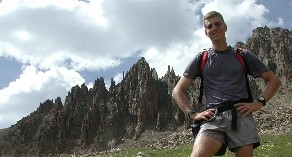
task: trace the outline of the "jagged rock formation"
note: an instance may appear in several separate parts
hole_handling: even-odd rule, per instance
[[[292,87],[292,81],[291,83],[292,73],[292,32],[287,29],[275,28],[271,29],[267,27],[254,29],[252,37],[248,39],[246,43],[246,47],[256,54],[273,72],[275,72],[282,82],[282,86],[281,86],[279,91],[275,97],[272,102],[279,104],[288,104],[292,105],[291,103],[292,93],[291,95]],[[262,82],[257,80],[256,84],[257,83],[261,89],[266,85]]]
[[[162,78],[158,78],[155,69],[151,69],[145,59],[141,58],[123,77],[123,80],[117,84],[112,80],[109,90],[106,89],[103,78],[98,78],[91,89],[84,85],[73,87],[66,98],[63,106],[60,97],[54,100],[47,100],[40,104],[39,108],[28,116],[23,118],[10,128],[0,132],[0,155],[20,156],[37,156],[62,153],[72,153],[76,151],[91,152],[109,149],[116,145],[124,142],[124,139],[131,139],[138,140],[143,132],[148,130],[159,131],[173,131],[185,124],[189,124],[185,116],[171,97],[171,93],[179,78],[169,66],[167,72]],[[240,45],[249,49],[257,55],[279,76],[282,81],[283,85],[271,104],[282,104],[291,105],[291,79],[292,75],[291,71],[292,55],[292,32],[286,29],[278,28],[270,29],[266,27],[255,29],[251,38],[247,40],[246,44],[241,42]],[[256,118],[260,120],[259,125],[261,129],[276,127],[279,128],[281,124],[280,122],[268,123],[273,114],[269,112],[260,112]],[[195,81],[193,86],[189,91],[188,96],[191,102],[195,104],[197,99],[199,82]],[[250,79],[252,89],[254,96],[258,95],[264,85],[260,80]],[[279,118],[281,122],[285,122],[285,125],[291,126],[291,119],[287,121],[286,118],[291,116],[282,115],[283,118]],[[290,110],[287,114],[292,114]]]
[[[178,79],[173,70],[169,70],[162,79],[158,79],[155,69],[151,69],[145,59],[141,58],[129,71],[124,77],[121,83],[117,84],[112,80],[109,90],[106,89],[103,78],[100,78],[96,80],[92,89],[88,89],[83,83],[80,88],[78,85],[72,88],[65,100],[64,106],[59,98],[52,100],[48,100],[40,104],[40,107],[33,113],[19,121],[1,136],[0,149],[3,154],[8,154],[13,155],[18,154],[37,154],[39,155],[53,153],[73,152],[74,150],[95,151],[99,151],[110,148],[115,145],[122,142],[124,138],[138,139],[145,130],[155,130],[159,131],[168,130],[173,130],[182,123],[184,115],[179,112],[177,105],[175,105],[169,95]],[[180,122],[172,115],[181,114]]]

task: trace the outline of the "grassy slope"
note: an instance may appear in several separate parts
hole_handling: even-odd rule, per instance
[[[263,135],[262,138],[262,142],[260,147],[255,150],[254,155],[256,157],[292,157],[292,133],[288,134],[280,135]],[[143,152],[145,154],[149,157],[188,157],[191,151],[191,145],[187,145],[185,146],[181,146],[174,149],[154,150],[144,148],[136,149],[130,149],[126,151],[123,151],[117,154],[110,154],[106,156],[119,157],[136,157],[139,152]],[[234,156],[234,154],[228,151],[223,157],[230,157]]]

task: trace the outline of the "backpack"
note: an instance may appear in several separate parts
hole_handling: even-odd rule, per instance
[[[236,55],[238,60],[242,67],[245,74],[246,87],[248,94],[248,101],[250,102],[254,101],[253,100],[250,88],[247,73],[248,75],[248,65],[246,61],[246,59],[244,55],[243,50],[242,48],[231,48],[234,50],[235,54]],[[203,74],[203,70],[208,58],[208,50],[204,49],[204,50],[199,57],[199,76],[201,80],[200,83],[200,91],[198,99],[198,103],[201,103],[202,105],[203,93],[203,79],[204,81]]]

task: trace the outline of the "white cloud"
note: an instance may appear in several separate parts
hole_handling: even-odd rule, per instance
[[[18,37],[20,39],[26,41],[24,40],[29,40],[30,36],[30,34],[28,32],[24,31],[18,31],[14,33],[16,37]]]
[[[270,21],[267,25],[267,26],[272,27],[279,27],[284,26],[285,23],[283,18],[279,17],[278,18],[277,20],[279,21]]]
[[[118,73],[112,78],[116,85],[122,81],[123,77],[123,73]],[[108,90],[110,88],[111,84],[111,80],[105,80],[105,86]]]
[[[246,0],[226,1],[223,3],[219,0],[209,0],[211,1],[206,1],[201,4],[197,4],[197,6],[202,6],[200,13],[198,10],[193,10],[194,12],[198,12],[198,16],[201,12],[203,14],[201,17],[197,16],[191,20],[196,21],[196,27],[189,25],[184,27],[190,31],[194,31],[192,38],[184,41],[178,42],[173,42],[175,41],[168,42],[168,45],[159,50],[154,53],[153,49],[150,48],[142,54],[152,66],[154,66],[160,76],[165,73],[167,69],[167,65],[173,66],[175,71],[180,75],[181,75],[186,66],[189,62],[194,56],[196,54],[201,51],[205,48],[211,47],[211,43],[204,33],[202,18],[207,12],[215,10],[219,12],[223,15],[224,19],[228,26],[227,37],[228,42],[232,47],[236,42],[241,41],[245,42],[247,38],[251,36],[252,30],[259,26],[262,26],[269,21],[263,17],[265,16],[263,15],[269,11],[261,4],[256,4],[256,0]]]
[[[3,3],[0,7],[15,5],[17,9],[5,14],[1,14],[0,28],[1,30],[0,45],[10,45],[5,49],[2,47],[0,51],[4,52],[9,56],[16,58],[20,61],[25,61],[42,69],[47,69],[53,66],[58,66],[68,62],[68,59],[76,70],[87,68],[84,64],[88,65],[91,69],[104,69],[118,65],[118,60],[114,60],[113,52],[117,50],[111,49],[111,44],[115,44],[114,40],[112,41],[111,36],[107,36],[107,30],[103,30],[106,25],[106,21],[102,14],[101,4],[96,1],[89,4],[72,0],[67,3],[63,4],[63,1],[36,1],[39,3],[31,3],[35,1],[21,1],[10,4]],[[95,63],[104,60],[103,56],[113,61],[109,62],[102,62],[102,64],[97,64]],[[61,56],[58,62],[50,61],[55,59],[54,56]],[[130,54],[128,52],[124,51],[119,57]],[[29,34],[30,41],[23,41],[24,37],[28,37]],[[14,53],[16,49],[18,53]],[[102,53],[103,57],[99,57]],[[22,25],[15,24],[16,22]]]
[[[66,6],[64,1],[24,1],[17,3],[19,8],[14,11],[1,16],[4,25],[0,25],[0,30],[6,30],[0,38],[0,45],[6,45],[6,49],[2,48],[6,55],[17,58],[17,60],[31,64],[45,70],[51,67],[60,66],[67,66],[78,71],[86,69],[91,70],[99,70],[117,66],[121,64],[118,58],[127,57],[139,49],[143,49],[147,52],[154,46],[161,55],[178,53],[178,47],[172,45],[181,45],[183,51],[187,47],[191,48],[196,47],[201,48],[207,44],[200,42],[209,40],[206,37],[198,38],[193,33],[202,28],[201,9],[204,14],[208,11],[217,10],[223,14],[228,25],[228,39],[230,44],[234,44],[237,40],[244,40],[249,37],[253,29],[268,22],[263,15],[268,11],[263,5],[257,4],[255,0],[235,1],[228,1],[223,3],[219,0],[209,1],[198,3],[189,3],[189,1],[168,0],[154,1],[139,1],[121,0],[93,1],[86,3],[80,1],[66,0]],[[19,40],[19,37],[24,38],[24,34],[18,35],[17,39],[10,36],[17,30],[29,34],[30,41]],[[151,60],[151,54],[144,53],[150,62],[157,63]],[[165,65],[160,67],[166,68],[168,64],[174,61],[164,61]],[[14,25],[12,19],[16,20],[23,25]],[[176,47],[175,52],[171,52],[173,47]],[[13,27],[6,27],[9,25]]]
[[[1,90],[0,91],[0,120],[12,124],[18,120],[32,112],[39,106],[39,103],[43,102],[48,99],[54,99],[60,97],[64,100],[66,95],[71,88],[72,87],[78,84],[80,85],[84,83],[84,79],[76,72],[72,70],[68,70],[62,67],[57,68],[53,68],[45,72],[39,71],[36,67],[32,66],[25,66],[22,73],[18,79],[10,83],[9,86]],[[0,128],[5,127],[3,123],[0,123]]]
[[[113,82],[114,80],[116,84],[121,82],[123,78],[123,73],[119,73],[113,78]]]
[[[225,1],[223,4],[222,1],[216,0],[213,1],[205,4],[205,6],[202,10],[203,14],[205,14],[210,11],[212,10],[216,10],[220,12],[223,16],[225,21],[226,22],[228,27],[227,36],[228,43],[232,45],[232,46],[238,41],[244,41],[249,37],[251,36],[252,30],[256,28],[256,27],[263,26],[268,22],[264,15],[269,12],[268,11],[263,5],[259,4],[257,4],[255,0],[247,0]]]

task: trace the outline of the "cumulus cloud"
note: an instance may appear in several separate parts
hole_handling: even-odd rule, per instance
[[[216,10],[222,13],[228,26],[227,38],[230,45],[234,44],[238,41],[245,41],[251,34],[254,28],[268,24],[275,25],[280,25],[285,22],[280,18],[277,22],[267,20],[264,15],[268,13],[266,7],[253,0],[222,1],[218,0],[198,1],[176,0],[143,0],[139,1],[133,0],[96,0],[92,1],[84,0],[50,0],[46,1],[32,0],[7,0],[0,3],[0,56],[12,58],[24,65],[21,75],[0,91],[0,127],[6,127],[32,112],[38,107],[39,103],[49,99],[54,99],[58,96],[64,97],[73,85],[85,83],[85,78],[79,74],[85,70],[96,72],[106,71],[124,64],[123,60],[135,55],[146,58],[151,67],[156,69],[160,77],[166,73],[168,65],[174,68],[175,72],[180,75],[192,57],[204,48],[210,47],[211,43],[204,33],[202,15],[212,10]],[[120,82],[122,75],[120,70],[113,78],[115,82]],[[105,80],[106,85],[109,86],[110,80]],[[87,85],[92,88],[92,82]]]
[[[85,80],[76,72],[72,70],[69,70],[63,67],[53,68],[49,70],[44,72],[40,70],[33,66],[24,66],[23,71],[19,78],[13,82],[10,83],[9,86],[1,90],[0,91],[0,129],[8,124],[12,124],[23,117],[26,116],[33,111],[39,106],[40,102],[44,102],[45,100],[49,99],[53,100],[59,96],[64,100],[66,95],[72,86],[79,84],[80,86]]]
[[[223,15],[224,19],[228,26],[228,30],[226,35],[228,43],[232,46],[239,41],[246,41],[247,38],[251,36],[252,30],[260,26],[264,26],[268,21],[264,16],[268,11],[263,5],[257,4],[255,0],[245,0],[227,1],[223,3],[219,0],[211,0],[195,4],[202,7],[194,7],[201,10],[192,10],[198,14],[190,20],[196,21],[197,22],[184,27],[192,31],[192,38],[188,40],[181,42],[169,42],[168,46],[156,50],[152,48],[147,49],[142,55],[155,67],[160,75],[165,73],[168,64],[174,66],[174,70],[181,75],[185,67],[194,55],[206,48],[211,46],[209,39],[205,36],[204,31],[202,19],[205,14],[210,11],[214,10],[219,12]]]

